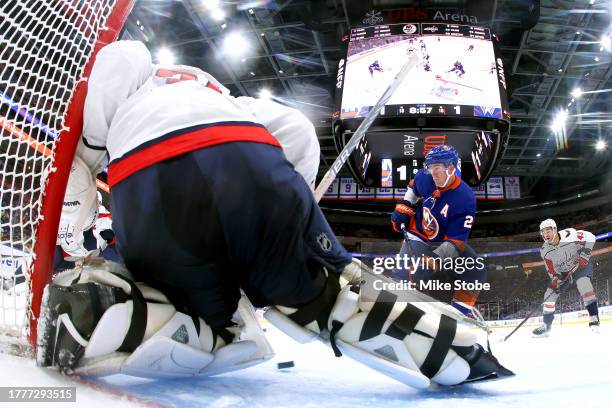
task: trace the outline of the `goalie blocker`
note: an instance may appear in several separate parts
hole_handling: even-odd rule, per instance
[[[68,373],[88,375],[107,375],[118,373],[150,378],[160,378],[218,374],[251,366],[271,359],[273,353],[246,297],[242,297],[232,320],[234,325],[223,329],[213,329],[202,319],[176,310],[162,293],[143,284],[133,282],[122,265],[95,258],[81,268],[58,275],[45,291],[38,331],[37,363],[41,366],[56,366]],[[433,382],[444,385],[513,375],[477,343],[474,333],[427,304],[398,302],[390,293],[382,292],[375,302],[361,300],[359,287],[361,263],[354,259],[340,274],[327,272],[325,267],[320,268],[317,278],[325,287],[317,298],[299,307],[274,306],[266,311],[265,316],[273,324],[299,342],[307,342],[317,338],[328,341],[337,356],[345,355],[405,384],[418,388],[428,387]]]

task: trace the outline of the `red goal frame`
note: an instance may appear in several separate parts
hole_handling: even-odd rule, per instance
[[[57,232],[70,169],[83,126],[83,109],[87,91],[87,80],[90,74],[98,52],[104,46],[115,41],[118,37],[133,6],[134,0],[118,0],[107,20],[105,29],[101,30],[94,46],[93,52],[86,65],[81,79],[76,87],[68,107],[64,122],[66,130],[60,133],[54,150],[53,168],[48,177],[42,202],[41,217],[36,229],[36,239],[34,247],[35,258],[30,268],[30,304],[28,312],[29,327],[28,340],[35,349],[37,340],[37,325],[44,287],[51,281],[53,270],[53,259],[56,243]]]

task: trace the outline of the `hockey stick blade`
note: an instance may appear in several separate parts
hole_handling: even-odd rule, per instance
[[[326,173],[314,193],[316,201],[319,202],[340,171],[341,169],[366,133],[382,108],[388,101],[408,74],[417,64],[419,59],[417,55],[413,54],[408,59],[402,68],[374,106],[361,123],[353,135],[342,150],[337,158]]]

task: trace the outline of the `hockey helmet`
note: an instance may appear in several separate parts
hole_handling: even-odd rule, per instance
[[[557,231],[557,227],[556,222],[552,219],[549,218],[541,222],[539,227],[542,238],[544,238],[543,230],[546,228],[550,228],[554,229],[555,233]]]
[[[433,148],[426,154],[424,164],[427,168],[430,164],[443,163],[447,167],[452,163],[456,167],[458,167],[459,159],[458,153],[454,147],[450,145],[441,145]]]

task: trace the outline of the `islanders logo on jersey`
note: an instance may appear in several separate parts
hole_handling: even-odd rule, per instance
[[[439,231],[439,225],[437,220],[428,207],[423,207],[423,215],[421,224],[422,230],[425,234],[430,240],[436,237]]]

